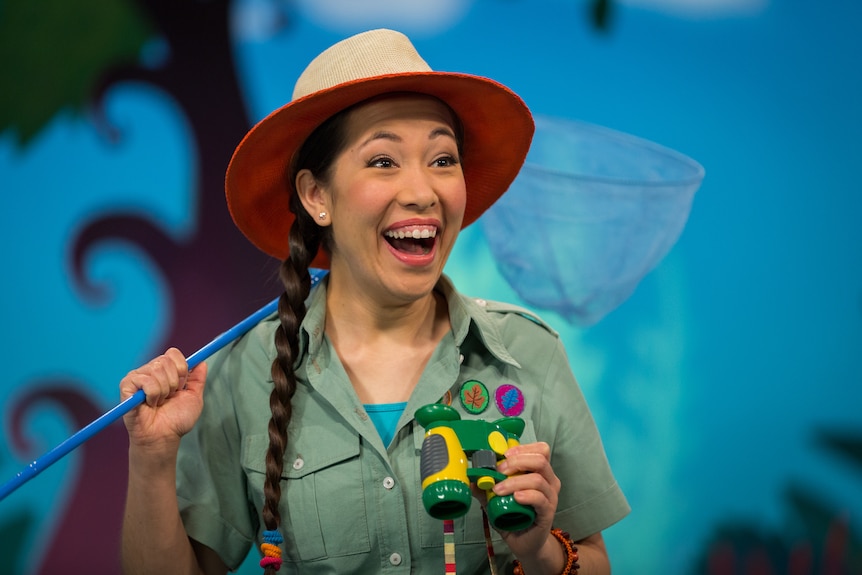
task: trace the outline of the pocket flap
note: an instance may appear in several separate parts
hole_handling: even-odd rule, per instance
[[[360,436],[351,430],[343,428],[328,428],[304,423],[302,430],[288,435],[288,444],[285,453],[282,479],[297,479],[358,456],[360,451]],[[269,435],[248,435],[243,441],[241,456],[242,464],[247,470],[265,474],[266,470],[266,453],[269,448]]]

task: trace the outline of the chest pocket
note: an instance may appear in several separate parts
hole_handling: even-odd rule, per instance
[[[456,544],[485,544],[481,504],[473,497],[469,510],[466,515],[455,520],[454,524]],[[428,515],[421,503],[422,490],[418,489],[420,515],[419,519],[422,547],[443,547],[443,522]],[[519,443],[532,443],[537,440],[531,420],[525,420],[525,428]],[[419,463],[422,443],[424,439],[424,431],[414,434],[414,438],[416,450],[416,458],[417,477],[421,476],[419,472]],[[492,540],[498,543],[502,540],[498,532],[492,528],[491,533]]]
[[[301,433],[290,438],[285,455],[281,486],[280,509],[287,561],[299,562],[370,552],[368,522],[361,466],[359,437],[351,433],[314,426],[304,426]],[[268,435],[254,435],[246,438],[243,444],[242,461],[248,480],[250,495],[260,511],[264,499],[263,490],[265,479],[265,454],[269,444]]]

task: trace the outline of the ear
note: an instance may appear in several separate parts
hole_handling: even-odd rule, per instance
[[[303,205],[305,210],[318,225],[325,226],[329,225],[331,221],[329,217],[329,197],[325,190],[319,183],[310,170],[302,168],[296,176],[295,187],[300,200]]]

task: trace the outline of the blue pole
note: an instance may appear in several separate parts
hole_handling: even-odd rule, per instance
[[[146,397],[142,389],[134,394],[83,428],[42,456],[35,460],[0,488],[0,501],[48,467],[144,402]],[[250,330],[256,324],[277,310],[278,297],[219,336],[187,358],[189,370],[193,369],[211,355]],[[318,283],[326,274],[326,270],[311,269],[312,287]]]

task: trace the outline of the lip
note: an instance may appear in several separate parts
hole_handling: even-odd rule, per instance
[[[395,258],[402,263],[412,267],[424,267],[430,265],[435,261],[438,251],[439,239],[441,236],[441,225],[440,221],[436,219],[418,218],[410,218],[412,219],[403,220],[396,222],[383,230],[381,236],[386,247]],[[385,239],[384,234],[387,232],[397,230],[408,227],[418,227],[416,226],[429,227],[434,227],[437,231],[431,248],[427,254],[408,254],[398,251]]]
[[[412,219],[403,220],[396,222],[383,230],[383,235],[387,232],[413,226],[431,226],[437,228],[438,234],[441,227],[441,223],[438,219],[420,218],[410,218]]]

